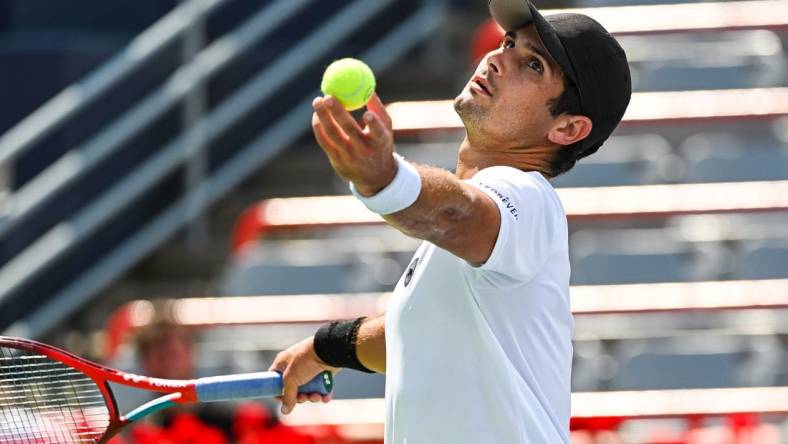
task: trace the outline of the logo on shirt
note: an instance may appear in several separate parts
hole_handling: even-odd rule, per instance
[[[404,285],[406,288],[409,284],[415,272],[416,267],[417,267],[419,262],[419,258],[417,257],[413,259],[406,272],[404,279]]]
[[[505,206],[506,210],[516,219],[514,220],[519,220],[519,212],[517,208],[513,203],[509,197],[500,192],[496,189],[484,183],[479,184],[489,190],[498,197]]]

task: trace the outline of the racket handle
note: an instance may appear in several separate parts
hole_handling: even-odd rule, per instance
[[[236,400],[281,396],[283,388],[283,382],[281,374],[274,371],[233,375],[229,375],[200,378],[195,383],[195,390],[197,394],[198,401],[205,402]],[[299,393],[319,393],[324,395],[330,393],[333,387],[333,378],[330,372],[326,371],[319,374],[308,383],[299,387]]]

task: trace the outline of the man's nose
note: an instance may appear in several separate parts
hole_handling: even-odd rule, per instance
[[[503,52],[500,48],[496,50],[489,53],[487,59],[487,68],[489,75],[494,75],[499,76],[503,74],[504,68]]]

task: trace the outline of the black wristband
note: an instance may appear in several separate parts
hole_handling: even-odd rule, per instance
[[[335,321],[322,326],[316,333],[314,337],[314,350],[318,357],[326,364],[335,367],[349,368],[369,373],[375,373],[363,366],[358,359],[356,351],[356,340],[359,328],[365,317],[361,317],[354,320],[340,321]]]

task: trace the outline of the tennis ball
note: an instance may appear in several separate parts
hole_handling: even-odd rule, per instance
[[[333,62],[327,68],[324,73],[321,84],[321,89],[324,94],[333,96],[349,111],[360,109],[366,105],[375,89],[376,84],[373,72],[364,62],[351,58],[344,58]]]

